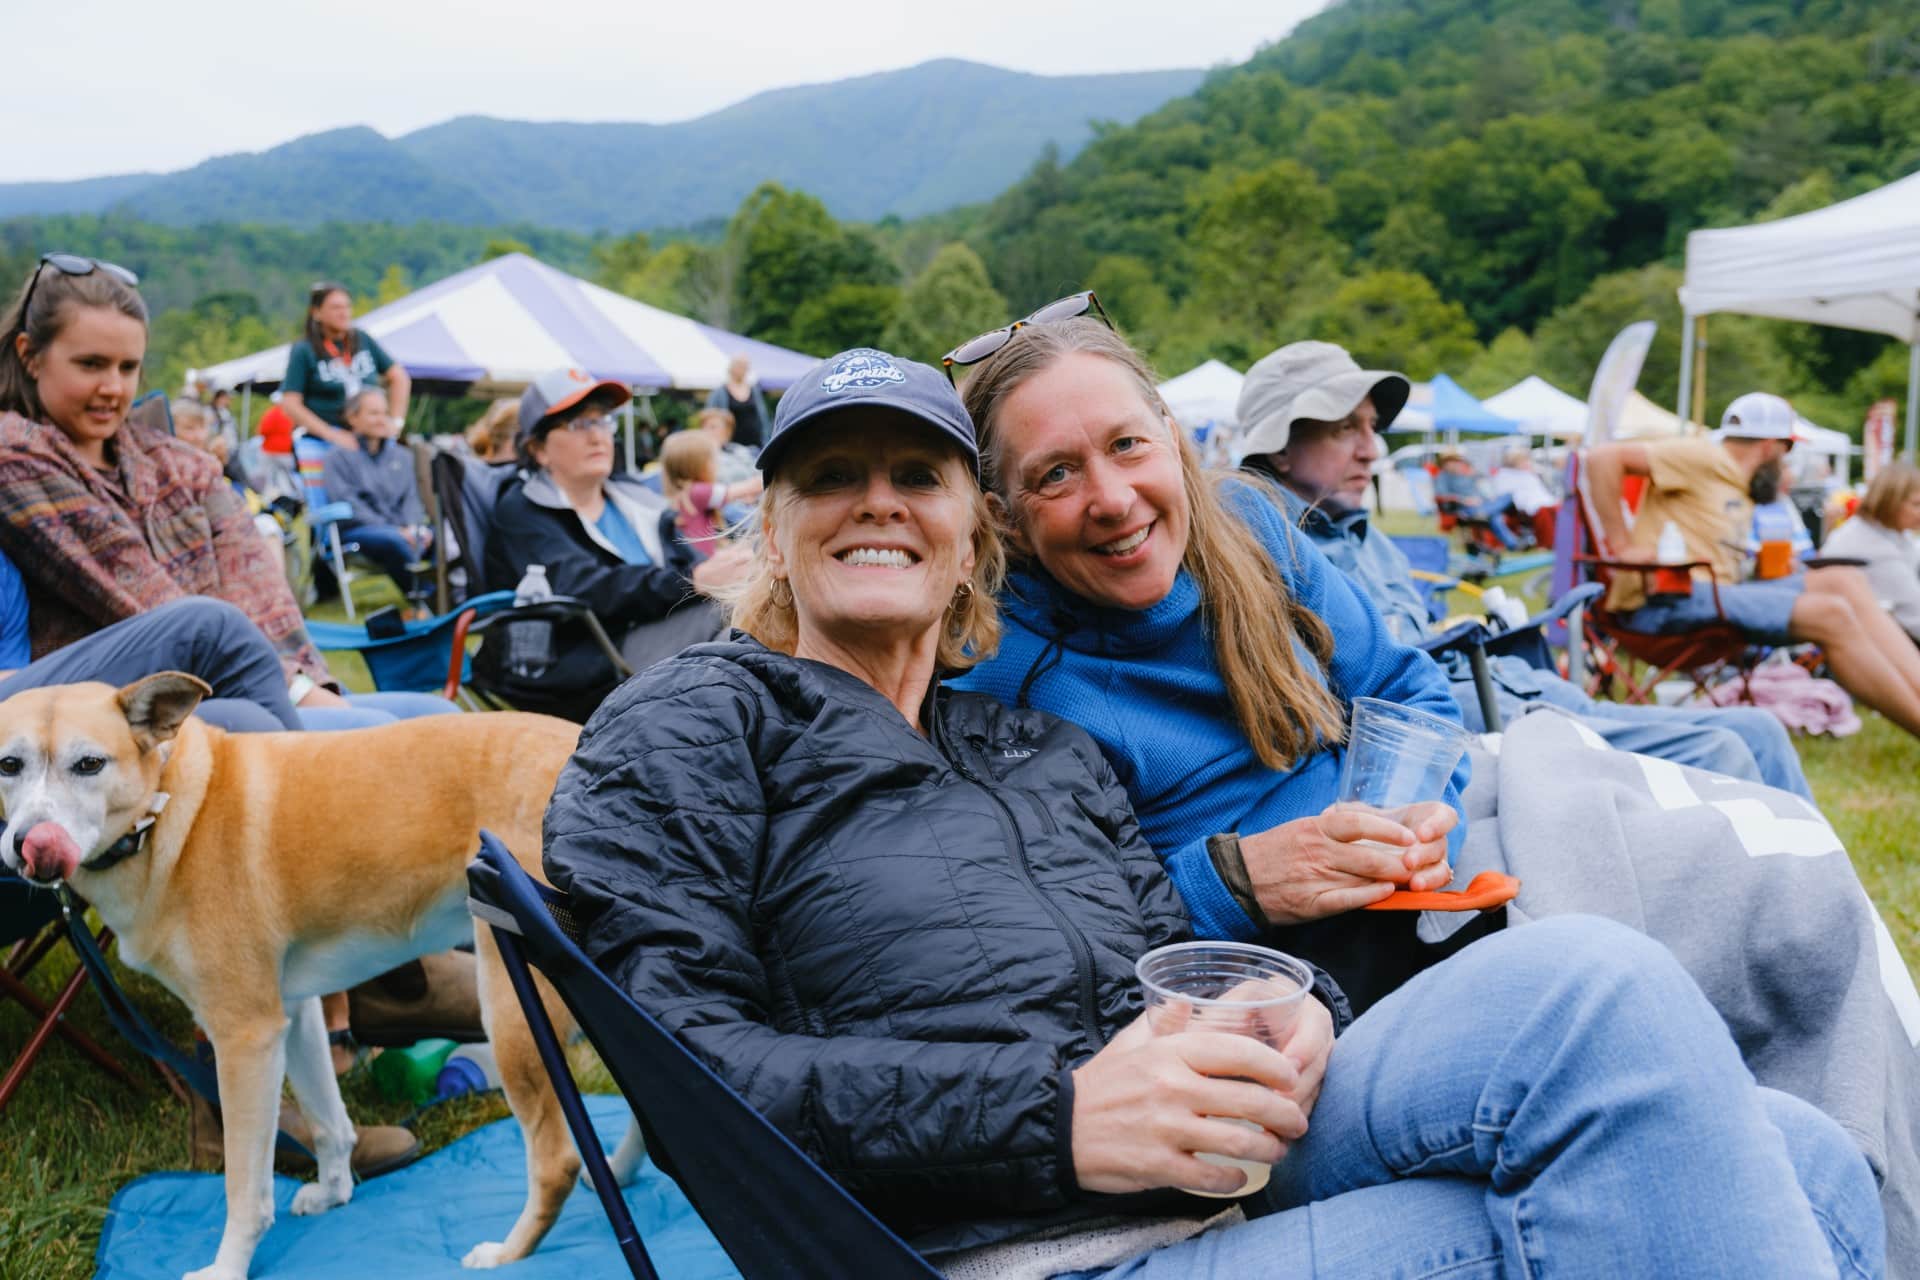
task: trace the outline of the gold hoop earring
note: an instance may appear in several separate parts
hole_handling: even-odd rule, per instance
[[[959,584],[948,606],[948,612],[963,606],[974,593],[974,589],[970,580]]]
[[[789,609],[794,606],[794,600],[790,584],[785,578],[774,578],[770,590],[770,596],[773,604],[778,608]]]

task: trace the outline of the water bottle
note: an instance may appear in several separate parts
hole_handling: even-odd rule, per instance
[[[437,1076],[444,1062],[458,1047],[455,1041],[443,1039],[426,1039],[407,1047],[385,1049],[372,1060],[371,1072],[376,1086],[387,1099],[421,1105],[433,1098]]]
[[[496,1089],[501,1086],[500,1073],[491,1047],[487,1042],[462,1046],[451,1053],[441,1067],[435,1081],[435,1100],[441,1100],[467,1093]]]
[[[1665,523],[1656,546],[1655,559],[1660,566],[1683,566],[1689,558],[1684,537],[1675,522],[1669,518]],[[1668,595],[1687,595],[1691,589],[1690,573],[1685,569],[1661,567],[1653,575],[1653,594]]]
[[[553,662],[553,624],[546,620],[528,619],[506,623],[508,667],[520,679],[535,680],[543,676]],[[554,595],[543,564],[530,564],[515,590],[515,606],[538,603],[552,599]]]

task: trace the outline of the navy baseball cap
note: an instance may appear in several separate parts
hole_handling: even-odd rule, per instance
[[[578,368],[561,368],[548,371],[535,379],[521,396],[518,413],[518,439],[523,441],[530,437],[543,420],[566,411],[591,396],[599,395],[616,405],[632,398],[632,390],[624,383],[610,379],[598,379]]]
[[[930,425],[961,447],[977,479],[979,474],[978,446],[973,424],[956,389],[944,374],[925,364],[906,360],[872,348],[855,348],[832,356],[809,369],[779,399],[770,437],[758,457],[759,470],[770,475],[807,426],[827,421],[843,410],[858,408],[885,408]]]

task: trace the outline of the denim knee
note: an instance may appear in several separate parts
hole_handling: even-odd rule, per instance
[[[1762,1086],[1757,1091],[1766,1117],[1785,1139],[1796,1176],[1829,1243],[1842,1277],[1879,1277],[1885,1270],[1886,1227],[1875,1173],[1859,1147],[1836,1122],[1803,1099]]]
[[[1662,1024],[1672,1024],[1690,1004],[1718,1026],[1719,1020],[1697,985],[1667,947],[1631,927],[1603,917],[1579,914],[1545,918],[1507,932],[1514,941],[1512,952],[1503,958],[1516,981],[1524,985],[1530,978],[1546,990],[1558,987],[1565,979],[1574,979],[1579,990],[1612,1005],[1624,1004]]]

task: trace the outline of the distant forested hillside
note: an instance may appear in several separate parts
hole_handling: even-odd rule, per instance
[[[331,225],[307,233],[248,225],[165,229],[117,217],[0,222],[0,279],[18,279],[42,248],[116,255],[147,275],[157,309],[153,377],[242,352],[263,332],[285,339],[313,276],[338,275],[368,300],[442,276],[513,244],[645,301],[814,353],[875,341],[923,358],[1051,298],[1089,285],[1169,374],[1213,355],[1242,366],[1282,342],[1308,336],[1347,342],[1364,361],[1424,377],[1445,369],[1485,395],[1535,371],[1583,394],[1599,354],[1621,324],[1648,317],[1663,324],[1641,388],[1670,404],[1677,380],[1679,259],[1688,230],[1808,211],[1920,169],[1920,7],[1849,0],[1346,0],[1255,57],[1128,126],[1106,126],[1077,157],[1050,150],[991,202],[911,219],[844,222],[832,214],[830,169],[757,184],[727,218],[676,218],[689,232],[593,235],[518,227]],[[1712,318],[1708,413],[1754,386],[1784,391],[1814,420],[1853,431],[1872,397],[1905,394],[1905,349],[1872,336],[1732,317]],[[888,120],[855,113],[835,127],[883,137]],[[454,147],[458,121],[434,145]]]
[[[1077,153],[1098,121],[1130,121],[1197,86],[1201,71],[1181,70],[1103,75],[1042,76],[950,59],[842,81],[770,91],[694,120],[664,125],[536,123],[464,117],[391,140],[366,127],[309,135],[263,152],[220,157],[176,173],[92,179],[74,183],[0,184],[0,214],[111,213],[175,226],[207,222],[276,223],[308,228],[330,221],[442,222],[481,226],[521,222],[582,231],[653,229],[724,217],[764,179],[805,188],[843,217],[915,216],[991,197],[1021,175],[1046,144]]]
[[[1311,334],[1355,342],[1374,360],[1475,373],[1483,394],[1533,367],[1580,393],[1614,320],[1645,315],[1669,322],[1644,386],[1654,395],[1672,395],[1676,267],[1687,230],[1805,211],[1920,169],[1920,7],[1861,0],[1347,0],[1301,25],[1290,37],[1130,127],[1108,131],[1069,164],[1041,163],[963,229],[1015,312],[1091,282],[1172,369],[1212,354],[1243,364],[1286,338]],[[1904,359],[1873,337],[1731,319],[1714,319],[1714,403],[1761,382],[1802,392],[1839,426],[1857,426],[1864,395],[1904,377]]]

